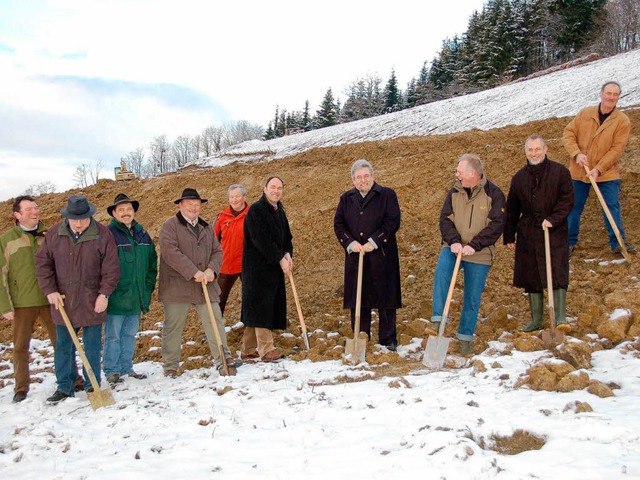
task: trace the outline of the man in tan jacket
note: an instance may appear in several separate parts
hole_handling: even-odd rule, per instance
[[[589,171],[588,175],[596,181],[606,204],[625,242],[628,253],[636,253],[635,247],[626,241],[622,221],[619,197],[621,181],[620,179],[619,160],[630,135],[631,125],[629,117],[615,107],[622,91],[618,82],[608,81],[601,88],[600,95],[601,101],[599,105],[583,109],[565,128],[563,136],[564,146],[571,158],[570,168],[574,189],[574,205],[568,219],[569,225],[569,249],[571,254],[578,241],[581,215],[590,191],[591,184],[584,167],[588,167]],[[609,238],[609,243],[613,253],[621,253],[621,248],[613,230],[604,214],[603,215]]]
[[[230,374],[235,374],[235,368],[238,364],[233,360],[227,346],[226,337],[219,301],[220,288],[215,280],[220,271],[222,260],[222,250],[218,241],[213,234],[211,226],[199,216],[202,210],[202,204],[208,201],[202,198],[195,189],[186,188],[179,199],[175,200],[179,210],[176,215],[165,221],[159,232],[160,258],[159,289],[159,299],[164,305],[164,322],[162,336],[162,353],[165,377],[176,378],[180,359],[182,336],[189,308],[193,305],[201,319],[215,363],[219,368],[222,364],[211,321],[210,321],[202,284],[206,285],[211,302],[218,330],[220,334],[226,361]]]

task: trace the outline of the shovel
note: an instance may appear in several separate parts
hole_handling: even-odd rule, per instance
[[[365,361],[366,346],[368,339],[366,332],[360,332],[360,315],[362,295],[363,262],[365,252],[361,250],[359,254],[357,287],[355,311],[354,334],[354,339],[346,339],[345,352],[345,359],[354,365]]]
[[[457,255],[453,272],[440,323],[437,338],[431,335],[428,337],[426,349],[422,360],[424,365],[430,368],[438,369],[443,366],[446,356],[450,340],[448,337],[444,337],[445,325],[449,315],[449,311],[455,285],[462,257],[462,250]]]
[[[207,287],[205,282],[201,283],[210,320],[214,333],[219,352],[221,363],[219,370],[220,376],[235,376],[237,372],[236,366],[228,365],[221,337],[211,304]]]
[[[626,245],[605,201],[598,186],[596,181],[589,175],[589,168],[585,165],[583,165],[585,170],[587,174],[587,178],[589,179],[598,198],[602,208],[608,220],[615,235],[621,250],[623,256],[627,262],[631,263],[631,259],[627,250]]]
[[[550,320],[550,330],[544,330],[542,333],[542,338],[545,348],[551,348],[563,342],[564,338],[564,333],[560,330],[556,330],[556,324],[553,294],[553,285],[551,261],[550,250],[550,244],[548,228],[543,225],[545,247],[546,267],[547,286],[548,308]]]
[[[116,404],[110,388],[106,388],[101,390],[96,377],[87,358],[83,348],[79,341],[76,333],[61,301],[58,308],[74,344],[79,354],[90,381],[93,391],[94,392],[87,392],[87,396],[94,411],[95,410],[102,407]]]
[[[303,335],[303,338],[306,349],[308,352],[310,349],[310,344],[305,322],[303,316],[299,299],[295,285],[292,273],[289,271],[288,275],[291,285],[296,305],[298,315]]]

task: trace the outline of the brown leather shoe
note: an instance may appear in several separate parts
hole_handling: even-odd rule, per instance
[[[264,362],[273,362],[277,361],[283,357],[283,355],[278,351],[274,349],[266,353],[261,359]]]
[[[241,359],[245,361],[256,361],[260,359],[260,356],[258,352],[256,350],[255,352],[248,354],[241,353]]]

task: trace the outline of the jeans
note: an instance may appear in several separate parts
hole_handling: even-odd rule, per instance
[[[477,321],[481,298],[489,271],[490,265],[471,263],[463,260],[459,268],[464,271],[464,287],[463,302],[458,331],[457,338],[464,341],[473,341]],[[435,273],[432,302],[432,322],[442,322],[442,316],[457,256],[451,252],[450,248],[443,248],[440,254]]]
[[[573,180],[574,194],[574,206],[568,218],[569,234],[569,245],[573,246],[577,244],[579,235],[581,216],[591,189],[591,184],[580,181]],[[621,182],[619,179],[597,183],[605,203],[610,211],[611,215],[615,222],[622,238],[624,239],[625,235],[622,222],[619,198]],[[609,239],[609,244],[612,250],[620,245],[603,209],[603,216]]]
[[[76,349],[68,330],[65,326],[56,325],[56,333],[57,339],[54,358],[57,383],[57,389],[65,393],[70,396],[74,395],[75,382],[77,370],[75,358]],[[102,324],[97,325],[82,327],[82,336],[83,344],[86,356],[99,384],[101,380],[100,364],[102,349]],[[83,368],[83,372],[86,390],[92,387],[85,368]],[[77,335],[80,328],[74,328]]]
[[[105,327],[105,336],[103,364],[105,375],[117,374],[122,375],[133,373],[133,364],[132,362],[135,350],[135,337],[139,327],[140,315],[108,315]]]

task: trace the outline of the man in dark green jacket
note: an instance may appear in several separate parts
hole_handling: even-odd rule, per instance
[[[142,225],[135,221],[134,217],[139,207],[139,202],[128,198],[123,192],[115,197],[113,205],[108,207],[107,211],[113,218],[108,227],[114,237],[118,252],[120,268],[120,279],[115,291],[111,295],[107,311],[103,365],[108,382],[113,384],[122,382],[122,376],[126,375],[138,379],[145,379],[147,375],[133,371],[133,359],[135,348],[135,336],[138,330],[141,312],[148,312],[152,293],[155,287],[157,272],[157,255],[153,241]]]
[[[35,273],[35,253],[43,241],[46,229],[40,220],[40,209],[31,196],[18,196],[13,203],[13,216],[17,225],[0,237],[0,315],[6,320],[13,322],[13,360],[15,381],[13,402],[21,402],[26,398],[30,386],[29,363],[29,347],[35,324],[38,317],[47,330],[52,344],[55,347],[56,339],[55,326],[52,321],[48,302],[38,285]]]

